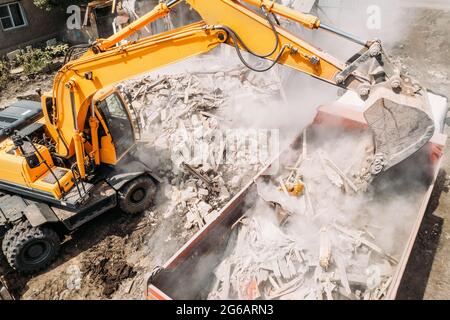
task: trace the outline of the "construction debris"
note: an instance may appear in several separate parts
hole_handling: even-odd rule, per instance
[[[357,200],[361,192],[347,175],[325,150],[308,145],[308,157],[303,157],[306,148],[302,145],[296,164],[284,166],[288,172],[271,178],[271,182],[257,181],[258,197],[252,208],[247,211],[244,217],[234,229],[224,258],[219,265],[215,273],[216,278],[209,295],[208,299],[312,299],[316,300],[353,299],[366,299],[377,300],[385,298],[390,286],[398,260],[376,243],[381,240],[378,233],[368,231],[369,227],[350,220],[349,216],[343,221],[338,214],[347,204]],[[302,185],[302,192],[292,192],[291,185],[296,181]],[[365,145],[353,148],[364,158]],[[345,172],[359,172],[356,167]],[[280,212],[284,214],[280,220]]]
[[[252,218],[248,217],[240,226],[237,236],[236,243],[230,242],[234,252],[226,257],[215,271],[216,281],[208,298],[213,299],[295,299],[358,299],[358,292],[364,293],[359,298],[368,299],[382,299],[390,285],[392,277],[392,267],[388,273],[380,273],[378,283],[376,279],[370,280],[364,271],[367,266],[357,255],[368,256],[371,252],[361,251],[353,252],[352,241],[347,239],[350,252],[343,253],[344,246],[332,249],[330,237],[335,238],[338,234],[331,229],[324,228],[319,231],[320,247],[317,257],[311,248],[303,245],[291,237],[282,229],[272,222],[269,217],[259,215],[261,203],[252,211]],[[356,255],[345,263],[340,256]],[[391,259],[382,261],[391,266]],[[370,287],[371,281],[375,283],[375,287]],[[361,275],[352,273],[361,271]]]
[[[215,190],[216,190],[217,186],[215,184],[214,186],[214,181],[212,180],[206,175],[202,172],[197,171],[197,170],[188,164],[184,162],[182,162],[182,166],[189,172],[196,177],[197,177],[202,181],[206,183],[208,189],[212,191]]]
[[[143,132],[142,141],[150,148],[156,149],[151,156],[160,155],[159,162],[156,166],[159,176],[166,178],[165,196],[171,200],[164,215],[166,217],[176,214],[185,216],[185,229],[199,228],[216,218],[219,211],[256,173],[260,168],[260,164],[252,162],[251,155],[245,154],[233,145],[226,147],[224,139],[217,139],[217,135],[228,129],[227,108],[232,106],[235,92],[255,97],[262,96],[267,97],[267,92],[274,94],[280,90],[280,84],[257,74],[250,73],[245,69],[235,68],[228,71],[206,72],[196,72],[152,77],[148,75],[140,78],[122,83],[121,88],[130,97],[139,117]],[[268,90],[261,94],[256,88],[268,87]],[[227,161],[228,157],[237,161]]]

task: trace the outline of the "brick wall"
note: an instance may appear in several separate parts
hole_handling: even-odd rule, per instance
[[[0,23],[0,54],[4,54],[17,48],[21,47],[52,38],[59,35],[64,31],[66,18],[65,12],[56,10],[49,12],[39,9],[34,5],[32,0],[19,0],[26,18],[27,22],[26,26],[11,30],[5,30],[4,31]],[[0,0],[0,5],[15,2],[15,0]]]

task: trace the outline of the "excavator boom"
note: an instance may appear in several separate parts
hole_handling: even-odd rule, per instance
[[[52,116],[47,114],[48,122],[53,123],[55,140],[65,140],[70,150],[66,156],[72,156],[75,152],[80,171],[83,175],[84,157],[78,128],[83,126],[94,93],[107,86],[137,75],[191,56],[206,52],[223,43],[235,47],[238,56],[247,67],[258,72],[267,71],[276,64],[282,64],[336,86],[356,92],[366,103],[365,118],[374,135],[375,152],[371,172],[376,175],[399,163],[424,146],[434,133],[434,124],[428,104],[426,90],[410,78],[403,75],[389,61],[379,41],[364,41],[323,23],[313,15],[301,13],[269,0],[170,0],[166,3],[160,3],[151,11],[108,39],[98,39],[83,57],[65,65],[58,74],[55,80],[52,102],[56,110]],[[309,29],[322,29],[362,45],[361,50],[345,63],[318,49],[279,26],[273,15],[279,15],[296,22]],[[126,44],[119,43],[150,23],[169,14],[171,9],[183,1],[189,4],[203,18],[201,22]],[[267,67],[255,68],[242,55],[243,50],[255,56],[270,61]],[[69,104],[72,109],[72,118],[61,116]],[[100,161],[94,147],[96,162]],[[57,149],[62,150],[60,142]]]

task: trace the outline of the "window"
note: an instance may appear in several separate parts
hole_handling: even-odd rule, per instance
[[[122,102],[119,97],[115,94],[112,94],[105,99],[107,107],[109,112],[109,116],[114,117],[112,118],[117,118],[125,120],[128,120],[128,116],[125,110]]]
[[[98,104],[99,108],[104,119],[107,124],[110,133],[114,142],[116,150],[116,154],[119,159],[135,142],[134,132],[126,110],[124,104],[117,94],[113,93]]]
[[[27,24],[26,19],[22,8],[19,2],[14,2],[4,5],[0,5],[0,19],[2,26],[4,30],[8,30],[28,25]]]

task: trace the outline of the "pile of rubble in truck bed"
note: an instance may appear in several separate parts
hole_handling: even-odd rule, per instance
[[[281,176],[260,178],[257,182],[257,200],[251,199],[250,208],[241,219],[235,224],[223,258],[214,272],[215,276],[207,299],[293,299],[297,300],[336,299],[359,299],[376,300],[385,298],[391,285],[412,224],[412,217],[420,205],[417,195],[420,189],[413,186],[400,196],[395,192],[404,187],[396,187],[388,182],[378,193],[371,189],[367,191],[358,188],[363,168],[372,147],[371,137],[361,132],[352,137],[341,136],[330,140],[318,138],[320,129],[311,133],[316,139],[310,146],[304,133],[302,148],[291,150],[280,161],[281,165]]]
[[[254,99],[279,95],[280,84],[269,77],[253,73],[241,67],[235,67],[227,71],[208,72],[204,71],[167,75],[150,75],[123,83],[122,88],[131,95],[134,106],[139,115],[143,133],[142,140],[147,148],[139,157],[156,170],[159,176],[165,179],[164,194],[169,200],[164,217],[176,214],[186,217],[185,228],[201,227],[216,217],[221,207],[251,179],[260,170],[261,164],[251,164],[239,154],[239,150],[225,149],[222,142],[214,140],[214,132],[222,132],[234,125],[230,115],[236,95]],[[214,156],[205,159],[199,158],[195,155],[187,159],[180,153],[186,145],[200,151],[207,150]],[[180,133],[190,137],[199,134],[202,139],[191,141],[193,145],[180,140]],[[234,157],[240,157],[240,164],[224,162],[225,154],[234,153]]]

